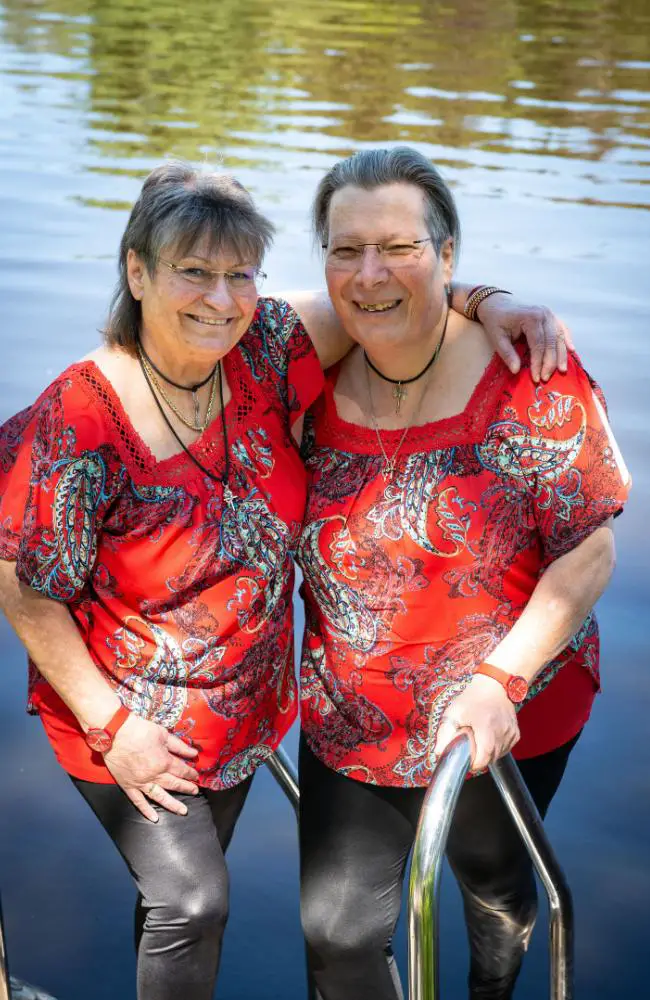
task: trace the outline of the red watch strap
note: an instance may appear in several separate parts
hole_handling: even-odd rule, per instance
[[[104,728],[113,740],[119,730],[131,714],[129,709],[125,705],[121,705],[116,712]]]
[[[486,675],[490,677],[502,685],[509,699],[515,704],[521,703],[525,698],[528,692],[529,685],[525,678],[519,675],[513,675],[489,663],[483,662],[476,669],[474,673]]]

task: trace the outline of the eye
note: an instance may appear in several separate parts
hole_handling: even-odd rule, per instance
[[[383,251],[386,255],[397,257],[402,256],[406,256],[412,253],[416,250],[416,246],[412,243],[403,243],[397,242],[395,243],[388,244],[383,247]]]
[[[255,280],[256,273],[254,269],[251,269],[232,271],[227,272],[227,276],[230,281],[236,284],[247,284]]]
[[[206,279],[210,274],[210,272],[199,267],[188,267],[184,268],[178,268],[177,273],[184,277],[194,280],[200,281]]]
[[[346,245],[332,248],[331,255],[334,259],[341,260],[350,260],[358,258],[362,252],[360,248],[352,245],[344,246]]]

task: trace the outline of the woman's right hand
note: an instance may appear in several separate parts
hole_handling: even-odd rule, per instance
[[[158,816],[151,802],[176,814],[184,816],[187,812],[186,806],[169,793],[176,792],[196,795],[198,772],[186,761],[197,756],[198,751],[185,743],[162,726],[132,714],[116,734],[112,749],[104,755],[105,763],[116,782],[146,819],[157,823]]]

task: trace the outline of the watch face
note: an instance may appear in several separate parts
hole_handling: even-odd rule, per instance
[[[528,692],[528,684],[523,677],[514,675],[507,681],[507,694],[511,701],[516,704],[521,703],[525,698]]]
[[[101,753],[105,753],[111,749],[113,740],[109,732],[104,729],[92,729],[87,732],[85,737],[87,745],[93,750]]]

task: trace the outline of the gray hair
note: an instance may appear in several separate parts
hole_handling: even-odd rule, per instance
[[[458,257],[461,236],[460,223],[453,195],[439,172],[426,157],[413,148],[406,146],[400,146],[391,149],[381,148],[361,151],[335,164],[322,179],[317,189],[312,208],[312,222],[315,235],[320,246],[328,242],[330,204],[334,193],[349,185],[369,190],[393,183],[406,183],[421,188],[425,198],[425,223],[437,254],[448,239],[452,239],[454,260]]]
[[[153,277],[162,251],[167,250],[180,257],[187,256],[202,239],[207,238],[210,255],[225,250],[234,252],[244,261],[249,261],[259,266],[272,243],[275,226],[257,210],[251,196],[233,176],[198,171],[189,164],[177,162],[160,165],[148,175],[132,211],[120,243],[118,266],[119,278],[110,306],[104,337],[108,345],[120,347],[134,355],[141,324],[141,304],[131,295],[127,273],[127,254],[132,249],[143,260],[149,273]]]

